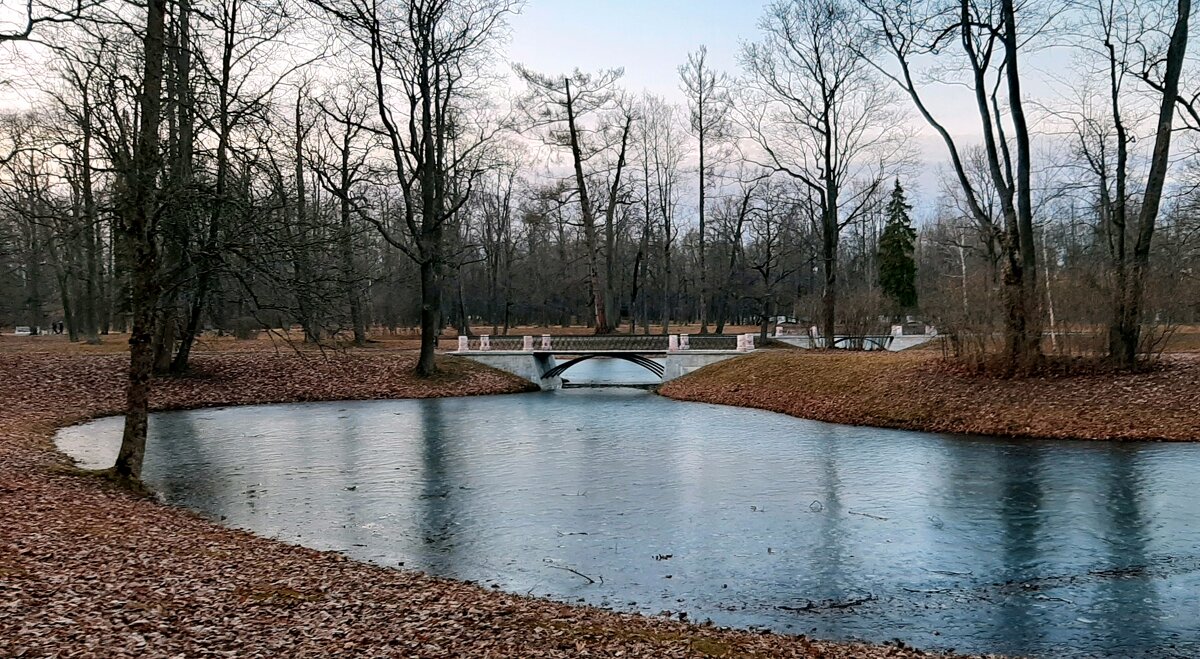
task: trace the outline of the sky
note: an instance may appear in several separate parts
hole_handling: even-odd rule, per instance
[[[529,0],[521,13],[510,21],[511,35],[506,50],[510,60],[542,73],[566,73],[577,67],[585,71],[624,67],[623,87],[634,92],[649,91],[679,104],[686,102],[679,83],[678,68],[701,44],[707,47],[713,68],[738,75],[738,55],[742,43],[758,39],[758,22],[770,0]],[[945,147],[933,134],[921,135],[915,145],[922,161],[931,165],[946,159]],[[932,191],[937,189],[937,167],[918,167],[911,187]],[[969,97],[963,113],[952,104],[942,103],[949,124],[960,123],[962,132],[971,130],[971,123],[956,121],[972,117]]]
[[[712,67],[737,76],[740,44],[759,38],[758,22],[770,0],[527,0],[522,12],[510,19],[510,35],[505,50],[508,59],[542,73],[563,74],[577,67],[585,71],[624,67],[623,87],[633,92],[649,91],[677,103],[684,103],[677,68],[701,45],[707,46]],[[961,146],[978,141],[979,127],[973,99],[965,89],[941,86],[927,91],[936,115],[959,141]],[[948,159],[945,147],[931,129],[913,115],[913,126],[919,132],[914,144],[922,163],[913,173],[914,184],[929,196],[937,195],[937,167]],[[1060,73],[1069,68],[1069,59],[1041,54],[1024,62],[1026,96],[1042,96],[1047,90],[1040,80],[1048,70]],[[19,84],[0,85],[0,109],[27,104]],[[5,19],[3,8],[11,5],[10,0],[0,0],[0,23]]]
[[[529,0],[523,12],[511,21],[512,37],[507,50],[511,59],[536,71],[548,73],[565,73],[576,67],[586,71],[624,66],[626,88],[635,91],[646,90],[682,103],[677,69],[698,46],[706,45],[714,68],[735,72],[739,42],[756,36],[758,20],[767,0]]]
[[[528,0],[521,14],[510,20],[511,34],[506,50],[510,60],[542,73],[566,73],[577,67],[585,71],[624,67],[623,87],[635,92],[646,90],[681,104],[686,100],[679,88],[678,66],[701,45],[707,46],[712,67],[737,75],[740,44],[758,39],[758,22],[770,0]],[[979,141],[980,130],[973,97],[965,88],[940,86],[925,90],[936,115],[962,147]],[[924,192],[928,203],[937,194],[939,166],[949,160],[944,142],[913,111],[911,119],[917,135],[913,145],[921,162],[912,173],[913,192]],[[1054,96],[1048,79],[1070,71],[1070,57],[1050,49],[1025,57],[1023,79],[1026,97],[1045,98]]]

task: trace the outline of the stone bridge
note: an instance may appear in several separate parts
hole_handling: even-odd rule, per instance
[[[595,358],[609,358],[625,360],[649,370],[665,382],[682,376],[701,367],[753,351],[755,335],[674,335],[533,336],[477,337],[459,337],[458,349],[451,353],[512,373],[536,383],[544,390],[562,388],[562,374],[576,364]],[[665,357],[661,363],[652,357]]]

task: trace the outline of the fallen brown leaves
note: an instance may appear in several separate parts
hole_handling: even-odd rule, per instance
[[[767,351],[719,363],[661,387],[660,393],[673,398],[764,409],[829,422],[943,432],[1033,438],[1111,440],[1200,441],[1200,355],[1168,355],[1158,370],[1134,374],[1078,375],[1020,379],[1005,379],[966,373],[942,363],[934,352],[891,353],[814,353],[791,351]]]
[[[0,353],[0,656],[11,657],[824,657],[829,659],[924,656],[908,648],[817,642],[803,638],[723,630],[491,592],[476,586],[353,562],[337,554],[319,552],[225,529],[182,510],[168,508],[63,469],[65,461],[49,443],[56,427],[119,410],[123,393],[122,357]],[[198,357],[194,376],[157,382],[154,404],[157,409],[324,399],[419,397],[514,392],[528,388],[522,380],[466,362],[446,360],[443,376],[427,381],[411,377],[412,356],[372,352],[331,355],[209,354]]]

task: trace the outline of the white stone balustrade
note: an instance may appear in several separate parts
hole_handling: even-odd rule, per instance
[[[533,352],[533,336],[523,336],[523,351],[528,352]]]
[[[738,351],[751,351],[755,349],[755,335],[751,333],[743,334],[738,336],[739,341],[738,346]]]
[[[465,352],[469,350],[469,338],[466,336],[458,336],[458,351]]]
[[[491,351],[490,340],[490,335],[480,335],[480,351]]]

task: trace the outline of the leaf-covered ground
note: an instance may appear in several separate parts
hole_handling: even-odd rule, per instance
[[[1200,441],[1200,354],[1168,354],[1158,369],[1138,374],[1105,374],[1005,379],[963,372],[943,363],[932,350],[895,353],[833,353],[798,351],[764,351],[708,367],[663,386],[659,393],[677,399],[759,408],[829,422],[943,432],[1017,437],[1107,440]]]
[[[818,642],[798,637],[730,631],[498,593],[472,585],[353,562],[336,553],[319,552],[223,528],[192,514],[114,489],[95,477],[75,473],[51,445],[55,428],[119,410],[122,398],[124,357],[0,352],[0,657],[827,657],[914,657],[922,654],[906,648]],[[198,356],[195,376],[157,382],[153,405],[158,409],[286,401],[467,395],[522,391],[528,386],[521,380],[465,362],[446,360],[446,374],[430,381],[411,378],[412,356],[374,352],[330,355],[210,354]]]

